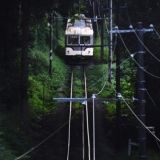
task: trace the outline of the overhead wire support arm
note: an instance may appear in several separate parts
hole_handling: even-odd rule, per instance
[[[114,30],[110,30],[109,33],[116,33],[114,34],[121,33],[132,33],[138,31],[143,31],[144,33],[147,32],[152,32],[153,30],[153,28],[145,29],[146,28],[138,29],[134,29],[132,28],[134,27],[130,26],[131,29],[127,30],[119,30],[118,26],[115,26]]]
[[[102,47],[109,46],[109,44],[97,45],[90,45],[86,44],[83,44],[79,45],[73,45],[72,46],[73,46],[76,47],[82,47],[89,48],[98,47]],[[65,45],[65,47],[72,47],[69,45]]]
[[[82,102],[87,101],[88,102],[92,102],[93,99],[91,98],[53,98],[53,100],[60,102],[71,102],[69,101],[76,102]],[[116,102],[122,99],[118,98],[94,98],[94,101],[99,102]],[[132,100],[132,101],[135,99],[131,98],[125,98],[125,100]]]

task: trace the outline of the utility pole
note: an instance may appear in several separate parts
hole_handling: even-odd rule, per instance
[[[56,34],[57,44],[58,46],[59,33],[58,29],[59,30],[58,18],[58,14],[56,12],[55,20],[56,30]]]
[[[94,21],[93,25],[94,31],[94,37],[97,38],[97,9],[96,4],[97,4],[96,0],[93,0],[93,13]]]
[[[102,44],[101,49],[101,62],[103,62],[104,54],[104,18],[103,5],[101,8],[101,46]]]
[[[142,44],[143,42],[143,37],[144,31],[142,27],[142,22],[139,22],[137,25],[137,31],[136,31],[139,38],[138,39],[138,49],[136,57],[136,60],[138,64],[137,69],[137,88],[138,104],[138,116],[142,123],[145,124],[145,117],[146,119],[145,110],[145,102],[146,104],[145,95],[146,90],[145,87],[144,70],[144,54],[145,52]],[[140,123],[138,123],[138,135],[139,153],[139,160],[147,160],[146,151],[146,130],[142,124]]]
[[[145,102],[146,104],[145,97],[145,91],[146,91],[144,83],[145,83],[144,76],[144,52],[145,54],[143,47],[143,34],[146,32],[152,32],[153,30],[153,28],[147,29],[142,28],[142,22],[138,22],[137,27],[137,28],[135,31],[132,27],[130,30],[119,30],[118,27],[115,27],[115,30],[109,31],[116,34],[119,33],[129,33],[136,32],[138,38],[138,42],[137,47],[138,50],[136,54],[137,68],[137,95],[138,103],[137,101],[138,111],[138,116],[140,121],[142,122],[142,123],[138,123],[138,135],[139,153],[139,160],[147,160],[146,151],[146,132],[144,126],[141,124],[143,123],[145,125],[145,116],[146,118],[145,111]]]
[[[53,13],[51,10],[50,17],[50,62],[49,73],[51,77],[52,75],[52,63],[53,55],[52,57],[53,51]]]
[[[110,0],[109,3],[109,27],[110,31],[109,36],[109,68],[108,66],[109,70],[108,72],[109,74],[108,80],[111,82],[112,74],[112,46],[113,48],[112,43],[113,39],[112,26],[113,21],[111,20],[113,20],[112,13],[112,0]]]
[[[119,101],[117,101],[116,106],[116,120],[117,130],[116,145],[117,149],[120,149],[121,145],[121,102]],[[116,70],[116,89],[117,93],[121,93],[120,82],[120,58],[119,43],[118,35],[116,34],[115,33],[117,43],[116,46],[115,55],[116,53],[116,67],[117,65]],[[120,5],[119,0],[116,0],[116,25],[119,26],[119,15]]]

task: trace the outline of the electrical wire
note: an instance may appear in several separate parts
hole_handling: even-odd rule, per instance
[[[146,88],[146,92],[149,97],[154,105],[156,107],[157,107],[155,103],[149,93],[147,89]]]
[[[157,57],[154,56],[148,49],[148,48],[144,45],[144,43],[142,43],[142,41],[139,39],[139,37],[136,35],[139,40],[141,42],[146,49],[151,55],[154,56],[158,61],[160,61]],[[128,7],[126,7],[126,13],[127,13],[128,20],[131,26],[131,20],[130,20],[130,17],[128,12]],[[153,100],[146,88],[146,91],[149,97],[153,103],[156,106],[155,102]],[[160,39],[160,34],[156,31],[156,29],[154,28],[154,25],[153,28],[156,33]],[[160,146],[156,137],[155,137],[156,143],[157,143],[158,147],[160,149]],[[131,57],[127,58],[123,63],[120,64],[119,66],[116,66],[119,67],[121,64],[123,64],[124,62],[127,61],[128,59],[131,58]],[[152,135],[154,134],[152,132],[150,132],[150,130],[148,130]],[[133,114],[134,112],[132,112]],[[127,50],[128,50],[128,49]],[[133,57],[132,57],[133,58]],[[128,105],[127,105],[128,106]],[[131,108],[130,108],[131,109]],[[147,128],[148,129],[148,128]]]
[[[133,31],[138,39],[144,47],[156,60],[160,62],[160,59],[155,56],[146,46],[141,40],[138,36],[134,30]],[[130,17],[128,11],[128,7],[126,7],[126,11],[128,19],[128,20],[131,26],[131,22]],[[153,25],[152,26],[152,27],[156,33],[159,37],[160,39],[160,34],[156,31]]]
[[[155,56],[146,46],[141,40],[135,31],[134,29],[133,31],[140,42],[144,47],[156,60],[160,62],[160,59]]]
[[[127,17],[130,25],[131,23],[131,22],[128,10],[127,1],[126,3],[126,7],[127,5],[126,9]]]
[[[100,91],[96,94],[94,95],[99,95],[104,89],[106,85],[107,81],[106,79]]]
[[[122,99],[127,106],[128,108],[135,117],[142,125],[155,139],[156,137],[156,140],[160,142],[160,140],[153,132],[152,134],[152,130],[151,132],[148,127],[144,124],[134,112],[128,104],[123,97],[122,95]]]
[[[154,30],[160,39],[160,34],[158,32],[155,28],[156,27],[152,26]]]
[[[99,79],[94,83],[87,88],[90,88],[95,85],[104,78],[104,76],[107,76],[105,75],[103,76]]]
[[[127,61],[133,57],[136,53],[132,53],[134,54],[129,54],[131,55],[117,66],[115,67],[117,68],[121,66]]]
[[[31,149],[20,156],[14,159],[14,160],[18,160],[22,158],[33,151],[41,145],[48,140],[59,131],[67,124],[69,123],[69,120],[66,122],[54,132],[52,134],[42,141],[37,145],[36,146],[31,148]],[[73,115],[71,119],[72,119],[81,111],[77,112],[77,113]]]
[[[153,134],[151,130],[150,132],[150,130],[140,119],[134,112],[126,101],[124,97],[113,88],[115,93],[121,95],[119,97],[121,98],[131,112],[135,117],[147,131],[155,138],[156,138],[156,140],[160,142],[160,140],[154,133]],[[112,83],[110,83],[112,87],[113,87]]]
[[[158,139],[155,139],[158,147],[160,150],[160,145],[157,140]]]
[[[141,66],[139,64],[132,56],[132,60],[145,72],[153,77],[160,79],[160,77],[153,74],[147,71]],[[121,40],[125,48],[130,55],[131,55],[131,54],[124,41],[120,33],[118,32]]]
[[[106,81],[107,78],[106,78],[108,75],[108,73],[107,73],[99,79],[94,83],[87,88],[90,88],[95,85],[100,81],[104,79],[105,79],[105,81],[103,87],[101,89],[96,95],[99,95],[104,89],[107,82]],[[117,66],[116,67],[115,69],[121,66],[127,61],[131,58],[135,56],[134,55],[137,53],[134,53],[129,55],[131,56],[126,59],[121,63]]]
[[[103,76],[93,84],[87,88],[91,88],[91,86],[95,85],[100,81],[103,79],[105,79],[104,83],[100,91],[94,95],[99,95],[104,89],[106,85],[107,81],[107,78],[106,78],[108,74],[108,73]]]

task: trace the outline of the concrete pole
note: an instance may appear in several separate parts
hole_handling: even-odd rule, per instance
[[[145,124],[146,115],[145,114],[145,102],[146,104],[145,97],[145,89],[146,91],[145,87],[144,70],[144,54],[145,52],[143,46],[141,42],[143,42],[143,36],[144,32],[142,26],[142,22],[138,22],[137,27],[137,31],[136,31],[139,38],[138,41],[138,49],[136,57],[136,60],[139,65],[137,67],[137,90],[138,104],[137,102],[138,108],[138,116],[141,121]],[[138,123],[138,135],[139,153],[139,160],[147,160],[146,151],[146,130],[142,124],[140,123]]]

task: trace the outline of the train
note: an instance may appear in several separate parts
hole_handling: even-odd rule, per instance
[[[74,22],[72,22],[72,19],[68,19],[67,22],[65,33],[65,55],[70,62],[76,61],[80,60],[82,63],[82,60],[89,60],[92,56],[93,58],[93,45],[94,39],[93,41],[94,35],[93,37],[94,32],[93,31],[92,22],[90,18],[85,17],[85,15],[83,14],[76,14],[74,20]]]

